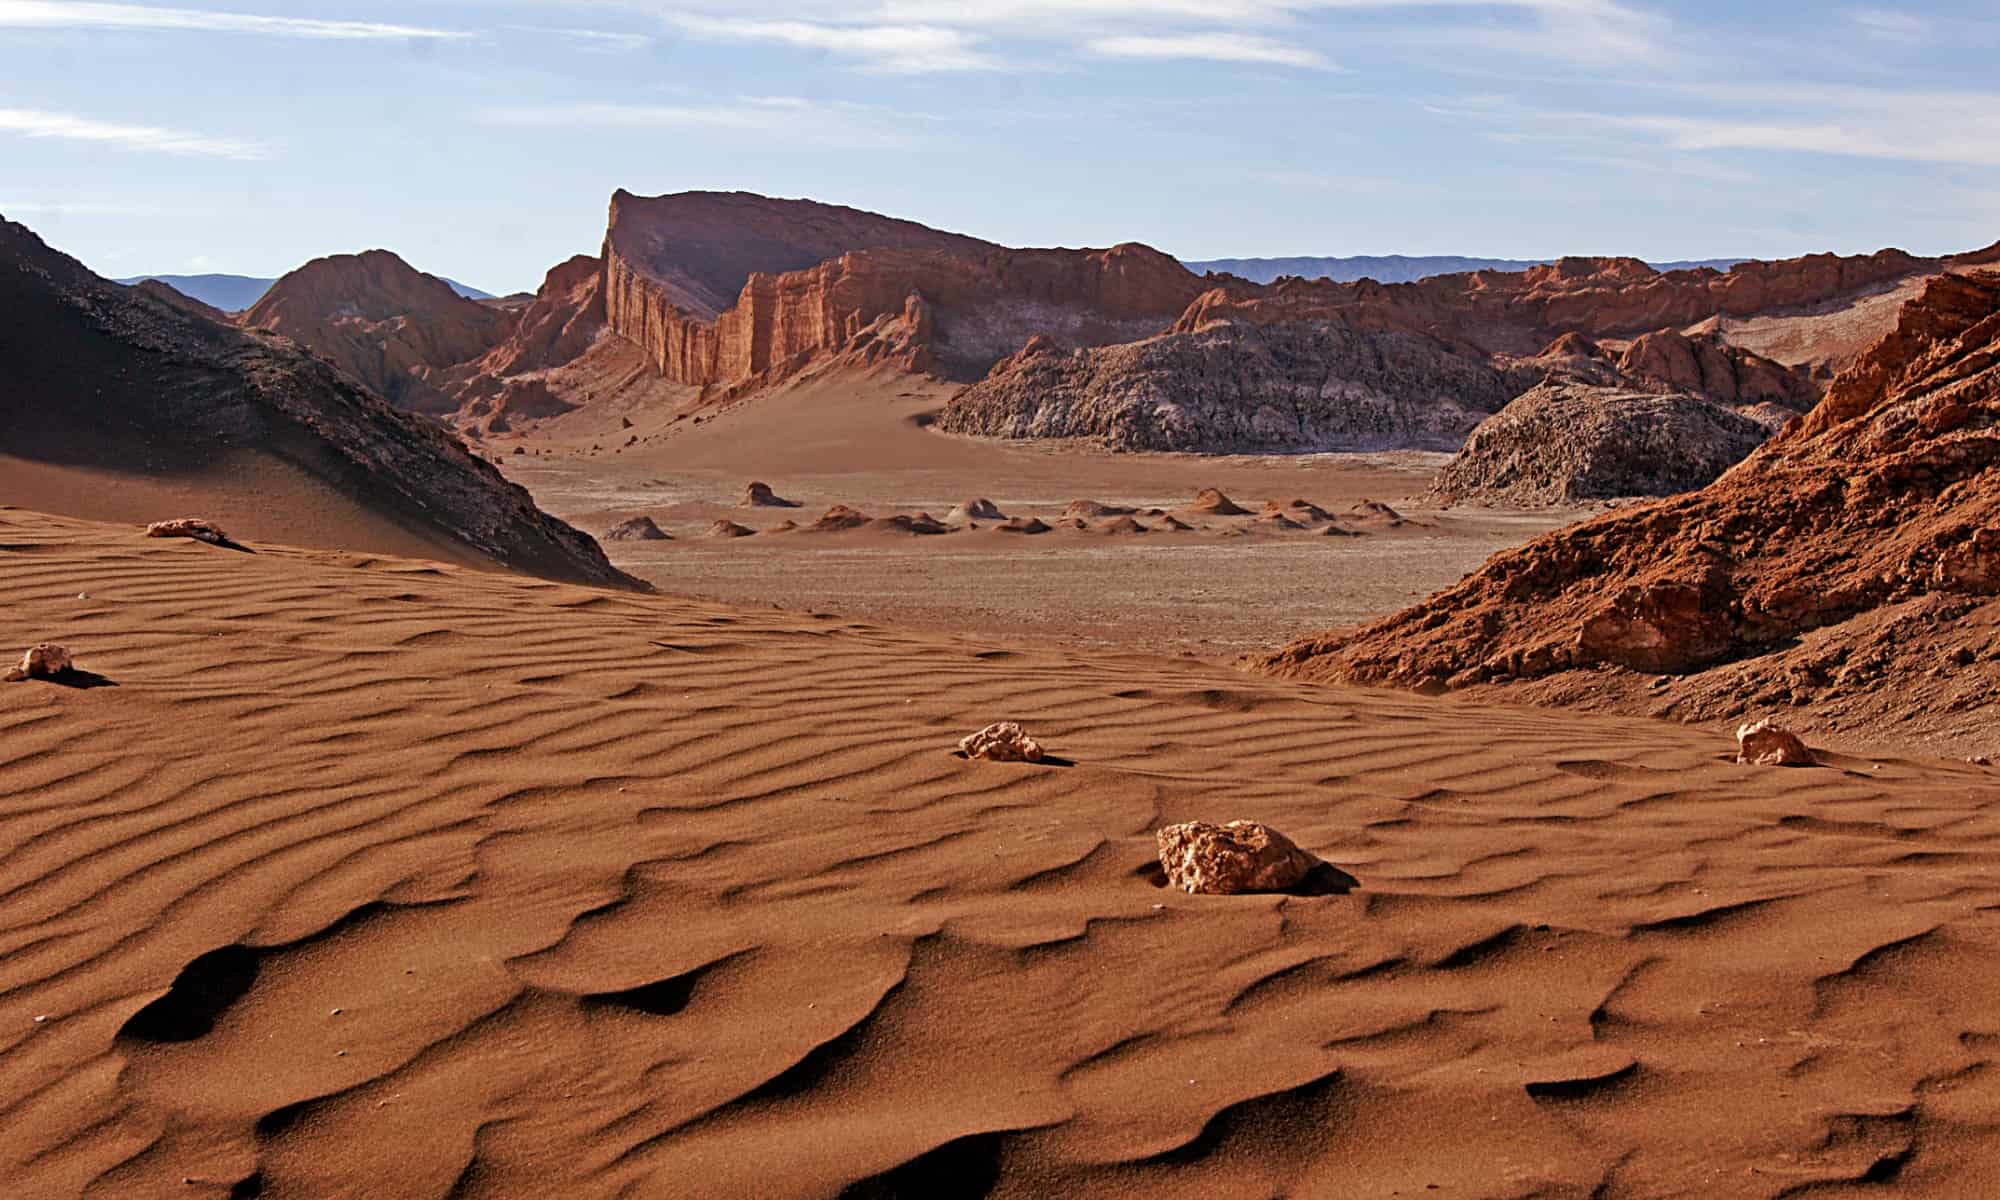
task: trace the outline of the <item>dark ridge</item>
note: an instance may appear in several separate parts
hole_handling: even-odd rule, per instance
[[[620,991],[589,994],[580,999],[585,1008],[599,1007],[622,1008],[657,1016],[672,1016],[686,1009],[699,983],[713,971],[748,955],[749,950],[735,952],[672,977]]]
[[[230,945],[198,955],[180,971],[166,993],[136,1012],[119,1031],[118,1037],[153,1043],[187,1043],[211,1033],[219,1017],[248,991],[257,978],[262,957],[258,951],[239,945]]]
[[[838,1194],[841,1200],[984,1200],[998,1184],[1008,1132],[968,1135],[943,1144],[885,1172],[854,1182]]]
[[[1593,1098],[1620,1088],[1637,1078],[1639,1070],[1638,1063],[1629,1063],[1618,1069],[1596,1075],[1526,1082],[1523,1089],[1533,1100],[1572,1101]]]
[[[1302,1154],[1309,1152],[1310,1130],[1328,1127],[1326,1112],[1345,1084],[1339,1068],[1294,1087],[1227,1105],[1214,1114],[1195,1137],[1185,1144],[1141,1161],[1146,1165],[1185,1166],[1200,1162],[1233,1143],[1250,1142],[1271,1146],[1274,1153]]]

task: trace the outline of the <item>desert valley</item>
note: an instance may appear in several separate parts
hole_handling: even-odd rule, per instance
[[[1932,258],[1895,251],[1672,268],[1603,256],[1383,281],[1198,271],[1147,245],[1023,250],[852,208],[738,192],[618,193],[599,248],[553,266],[536,293],[480,299],[384,250],[312,260],[227,311],[161,282],[110,283],[18,222],[0,227],[0,646],[26,655],[0,694],[0,1178],[24,1196],[1186,1197],[1987,1197],[2000,1170],[2000,773],[2000,245]]]

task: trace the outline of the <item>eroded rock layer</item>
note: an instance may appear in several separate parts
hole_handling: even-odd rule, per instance
[[[1903,313],[1897,328],[1837,379],[1819,407],[1703,491],[1618,512],[1550,534],[1495,559],[1457,586],[1370,627],[1304,639],[1261,659],[1263,669],[1320,679],[1456,688],[1548,683],[1533,695],[1584,701],[1615,694],[1630,673],[1693,673],[1728,665],[1728,694],[1697,684],[1672,712],[1727,715],[1753,698],[1824,702],[1865,690],[1920,710],[1928,693],[1941,705],[1988,703],[1938,689],[1939,671],[1980,670],[1994,648],[1950,641],[1954,628],[1970,637],[1994,625],[1994,597],[2000,589],[2000,272],[1938,276]],[[1992,691],[1990,667],[1966,685]]]
[[[357,255],[337,255],[312,261],[283,277],[239,318],[244,326],[284,335],[322,356],[395,405],[417,412],[447,412],[456,406],[426,376],[480,356],[508,334],[516,320],[505,311],[464,298],[442,279],[417,271],[392,252],[373,250]]]

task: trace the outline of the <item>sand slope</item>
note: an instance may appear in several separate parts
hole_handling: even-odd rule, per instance
[[[1962,764],[1843,758],[1800,772],[1736,767],[1713,731],[1313,687],[1140,657],[1075,659],[805,617],[598,591],[408,561],[259,546],[256,556],[141,539],[127,529],[0,508],[0,649],[57,637],[111,687],[0,686],[0,1177],[20,1196],[498,1197],[1289,1196],[1599,1197],[1985,1194],[2000,1145],[2000,1023],[1989,993],[2000,959],[2000,776]],[[1154,887],[1151,830],[1194,817],[1269,819],[1354,882],[1313,896],[1195,898]],[[948,752],[961,732],[1017,716],[1073,766],[969,764]]]

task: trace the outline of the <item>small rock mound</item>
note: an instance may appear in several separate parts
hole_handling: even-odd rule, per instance
[[[1028,517],[1015,517],[1007,520],[995,527],[998,531],[1004,533],[1031,535],[1043,534],[1052,531],[1050,526],[1038,518]]]
[[[73,666],[72,655],[68,649],[59,645],[44,643],[35,646],[26,651],[19,665],[7,671],[4,676],[5,681],[16,682],[31,679],[53,679],[71,670]]]
[[[1282,514],[1294,520],[1312,523],[1323,523],[1335,519],[1330,512],[1302,498],[1296,498],[1289,501],[1270,500],[1265,507],[1265,512]]]
[[[968,758],[1004,762],[1040,762],[1045,755],[1042,746],[1026,734],[1021,725],[1015,722],[1000,722],[988,726],[960,740],[959,748]]]
[[[1218,489],[1211,487],[1202,489],[1195,498],[1183,511],[1196,512],[1220,516],[1248,515],[1248,510],[1239,506]]]
[[[718,520],[710,526],[706,532],[707,536],[715,538],[737,538],[751,536],[755,531],[748,527],[728,520]]]
[[[1362,499],[1350,507],[1347,514],[1351,519],[1365,523],[1377,524],[1389,527],[1399,527],[1405,523],[1405,518],[1389,505],[1369,499]]]
[[[934,535],[952,533],[953,528],[932,518],[928,513],[920,513],[914,516],[898,515],[870,520],[866,528],[883,532],[923,535]]]
[[[1161,828],[1156,835],[1160,863],[1170,883],[1190,894],[1219,895],[1283,891],[1301,884],[1318,862],[1277,830],[1256,822],[1233,821],[1225,825],[1191,822]]]
[[[1137,510],[1132,507],[1108,504],[1093,500],[1083,499],[1073,501],[1066,507],[1062,515],[1066,518],[1073,518],[1090,520],[1134,514]]]
[[[1321,530],[1321,535],[1331,537],[1355,537],[1364,536],[1361,530],[1353,529],[1341,524],[1336,520]]]
[[[1156,522],[1154,528],[1171,532],[1179,532],[1192,531],[1195,527],[1169,514],[1161,516]]]
[[[868,525],[872,519],[865,513],[846,504],[836,504],[830,508],[809,527],[813,530],[820,532],[838,531],[858,528]]]
[[[1556,506],[1626,497],[1670,495],[1703,487],[1746,457],[1770,436],[1771,427],[1708,400],[1685,394],[1661,394],[1571,383],[1551,383],[1535,388],[1480,425],[1435,480],[1431,494],[1440,504],[1504,504],[1510,506]]]
[[[1283,512],[1269,511],[1258,516],[1253,523],[1259,527],[1279,531],[1295,531],[1306,528],[1304,525],[1292,519]]]
[[[946,519],[950,524],[961,524],[979,520],[1000,522],[1008,519],[992,500],[984,498],[975,498],[963,501],[951,510]]]
[[[195,518],[183,518],[158,522],[148,525],[145,531],[146,536],[157,538],[187,538],[215,545],[231,545],[231,539],[219,526],[207,520]]]
[[[767,483],[754,481],[746,485],[739,507],[760,507],[793,508],[801,507],[800,502],[778,497]]]
[[[1149,532],[1149,528],[1129,515],[1117,517],[1096,526],[1097,532],[1110,535],[1137,535]]]
[[[1817,759],[1798,736],[1768,718],[1738,727],[1736,736],[1739,744],[1738,763],[1767,766],[1817,766]]]
[[[670,536],[657,525],[650,517],[640,516],[623,521],[611,527],[605,534],[606,540],[621,541],[649,541],[670,540]]]

